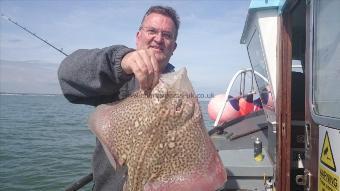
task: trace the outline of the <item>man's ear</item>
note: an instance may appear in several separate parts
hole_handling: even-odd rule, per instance
[[[139,30],[136,34],[136,38],[135,43],[136,41],[136,47],[139,47],[139,43],[138,45],[140,36],[140,32]]]
[[[177,43],[175,42],[173,50],[173,53],[177,47]]]

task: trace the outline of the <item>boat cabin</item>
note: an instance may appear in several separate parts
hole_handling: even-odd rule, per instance
[[[247,190],[340,190],[340,87],[339,83],[340,67],[340,0],[252,0],[249,9],[240,43],[245,45],[250,61],[253,74],[258,73],[254,77],[256,84],[256,91],[260,97],[263,109],[263,115],[254,115],[224,126],[223,131],[234,128],[247,128],[255,123],[261,130],[247,135],[236,143],[229,139],[225,138],[225,134],[213,134],[212,138],[219,151],[230,177],[224,189]],[[253,153],[254,138],[262,139],[263,159],[259,161],[254,160]]]

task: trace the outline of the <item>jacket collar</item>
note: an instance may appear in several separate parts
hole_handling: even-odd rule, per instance
[[[163,73],[165,73],[174,72],[175,70],[175,66],[171,65],[173,64],[168,63]]]

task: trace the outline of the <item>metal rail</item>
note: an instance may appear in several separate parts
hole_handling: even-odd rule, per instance
[[[253,74],[258,76],[266,82],[268,83],[268,79],[266,78],[262,75],[256,71],[254,71],[251,69],[245,69],[243,70],[239,70],[233,77],[231,81],[228,86],[227,91],[225,93],[224,103],[221,107],[219,111],[216,119],[214,123],[213,127],[217,127],[220,119],[223,113],[224,109],[226,105],[229,100],[228,98],[232,87],[238,76],[241,75],[241,78],[243,74],[244,75],[243,80],[245,80],[245,74],[248,72],[254,73]],[[242,81],[241,84],[240,89],[244,89],[244,87],[242,88]],[[245,92],[241,93],[244,94],[244,93]],[[253,76],[252,79],[253,81]]]
[[[67,188],[66,187],[65,191],[76,191],[78,190],[89,183],[93,180],[93,173],[89,173],[89,174],[83,177],[77,181],[75,182]]]

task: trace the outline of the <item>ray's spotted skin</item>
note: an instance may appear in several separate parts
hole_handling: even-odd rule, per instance
[[[195,95],[190,82],[186,74],[186,69],[181,70],[170,74],[166,74],[162,76],[158,85],[152,90],[151,94],[147,95],[140,91],[135,92],[131,96],[120,102],[115,104],[108,104],[99,106],[91,116],[89,122],[90,129],[93,131],[102,143],[113,166],[118,165],[127,165],[128,169],[128,177],[124,187],[124,191],[194,191],[214,191],[223,186],[227,178],[226,172],[213,144],[206,131],[197,98],[189,95]]]

